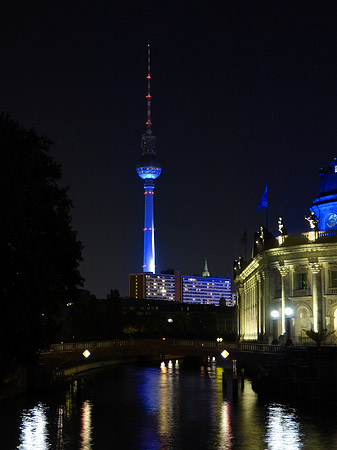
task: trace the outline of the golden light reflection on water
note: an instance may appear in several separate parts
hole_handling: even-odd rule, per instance
[[[179,363],[176,361],[174,365],[172,361],[168,361],[167,367],[164,362],[161,365],[161,376],[159,380],[159,432],[162,448],[166,448],[167,443],[171,440],[174,432],[174,423],[176,423],[177,417],[175,417],[176,410],[175,406],[179,401],[178,391],[174,388],[178,379],[175,375],[179,372]]]
[[[220,411],[219,430],[219,449],[224,449],[228,450],[233,448],[233,436],[232,427],[231,420],[232,422],[231,411],[231,402],[223,399],[222,375],[223,371],[219,368],[216,369],[217,391],[217,398],[222,400],[221,405]]]
[[[231,420],[231,402],[223,397],[223,386],[222,382],[223,374],[223,369],[216,366],[213,362],[211,365],[207,367],[207,373],[209,377],[214,383],[214,388],[212,392],[211,404],[213,405],[212,423],[213,436],[211,436],[209,448],[219,450],[231,450],[233,447],[233,436]]]
[[[19,450],[45,450],[49,448],[48,440],[48,436],[46,412],[46,407],[42,403],[38,403],[34,408],[27,410],[23,411],[21,416],[20,437],[20,444],[18,447]]]
[[[272,403],[267,407],[266,428],[266,436],[265,440],[268,446],[268,450],[297,450],[302,448],[299,420],[294,410],[288,409],[284,406],[276,403]]]
[[[201,385],[210,394],[207,401],[211,406],[209,420],[211,423],[212,432],[210,436],[207,448],[214,450],[229,450],[233,449],[233,434],[231,420],[231,402],[223,398],[222,376],[223,370],[217,367],[214,361],[209,364],[200,367]],[[160,367],[161,369],[161,375],[159,383],[159,432],[161,445],[160,449],[173,448],[175,436],[181,432],[177,426],[177,424],[184,422],[185,426],[191,418],[181,417],[181,405],[179,395],[180,377],[178,376],[179,370],[179,365],[169,362],[168,364],[162,363]]]
[[[92,421],[92,405],[91,401],[87,400],[82,403],[81,412],[81,424],[80,439],[81,437],[80,444],[80,450],[92,450],[92,428],[93,430]]]

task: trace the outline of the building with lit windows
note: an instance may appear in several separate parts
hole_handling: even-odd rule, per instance
[[[231,280],[223,278],[199,276],[181,276],[180,271],[176,270],[171,273],[163,273],[159,274],[145,273],[129,274],[129,297],[133,298],[159,300],[173,301],[181,303],[198,304],[207,304],[219,306],[221,300],[228,306],[233,306],[231,288]]]
[[[213,304],[218,306],[220,302],[220,299],[224,299],[227,305],[231,305],[232,298],[231,287],[231,280],[222,278],[208,277],[182,276],[182,292],[183,302],[197,304]]]
[[[129,297],[137,299],[148,299],[172,301],[181,301],[179,296],[176,292],[176,279],[180,277],[179,271],[172,274],[161,274],[143,273],[129,274]]]
[[[293,342],[308,340],[305,330],[320,331],[324,329],[337,332],[337,159],[335,158],[327,169],[320,173],[321,180],[318,195],[310,209],[312,213],[305,219],[309,221],[310,231],[289,235],[282,233],[282,228],[279,236],[273,237],[265,233],[255,239],[252,259],[247,262],[240,259],[234,262],[234,278],[238,292],[238,331],[241,340],[257,340],[263,342],[271,342],[275,336],[281,337],[281,342],[290,336]]]

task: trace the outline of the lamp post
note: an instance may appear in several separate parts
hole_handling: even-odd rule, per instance
[[[286,320],[286,333],[287,337],[285,346],[292,346],[293,344],[291,338],[291,318],[293,314],[293,309],[290,307],[286,307],[284,311],[285,312]]]
[[[271,315],[273,323],[273,336],[272,345],[278,345],[278,323],[279,313],[277,310],[273,310],[272,312],[271,310]]]

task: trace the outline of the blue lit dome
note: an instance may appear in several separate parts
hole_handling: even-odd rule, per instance
[[[310,209],[315,213],[318,219],[318,229],[322,231],[331,230],[337,230],[337,158],[334,158],[326,171],[322,170],[320,172],[321,179],[317,198],[313,201],[313,205]]]
[[[162,169],[159,164],[157,160],[155,155],[142,155],[142,156],[139,162],[137,163],[136,168],[137,174],[143,179],[154,179],[158,178],[162,171]]]
[[[322,178],[321,181],[318,194],[318,198],[334,195],[336,196],[337,192],[337,158],[334,158],[334,159],[326,171],[321,170],[320,174]]]

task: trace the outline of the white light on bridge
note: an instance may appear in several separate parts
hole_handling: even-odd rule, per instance
[[[82,353],[85,358],[88,358],[90,355],[91,354],[90,351],[86,350]]]
[[[229,356],[229,352],[226,350],[224,350],[221,354],[221,355],[223,358],[227,358]]]

